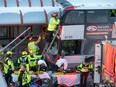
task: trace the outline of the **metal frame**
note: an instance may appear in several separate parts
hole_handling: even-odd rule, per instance
[[[2,49],[1,48],[0,52],[2,52],[13,43],[17,40],[24,34],[31,29],[30,28],[29,26],[25,31],[18,36],[7,45]],[[11,47],[11,49],[12,49],[12,48]]]

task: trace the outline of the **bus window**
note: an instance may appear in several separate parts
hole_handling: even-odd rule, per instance
[[[65,51],[66,53],[66,55],[74,55],[81,54],[81,46],[82,40],[72,40],[74,41],[70,40],[67,41],[63,40],[65,41],[61,41],[61,49]]]
[[[108,21],[108,11],[87,11],[87,23],[107,23]]]
[[[68,14],[64,14],[65,19],[64,17],[64,23],[62,24],[69,25],[76,25],[77,24],[84,23],[84,11],[78,11],[74,10],[76,11],[70,11],[66,13]]]
[[[112,23],[116,22],[116,10],[110,10],[109,12],[110,20],[109,18],[110,22],[111,23]]]
[[[114,10],[110,10],[110,17],[116,17],[116,10],[112,9]]]

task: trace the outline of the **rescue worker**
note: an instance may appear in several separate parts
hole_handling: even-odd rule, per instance
[[[28,54],[25,50],[24,52],[23,50],[22,55],[18,60],[18,66],[21,68],[22,65],[25,64],[27,68],[27,72],[29,69],[29,67],[27,55]]]
[[[89,62],[87,57],[85,57],[84,62],[81,63],[77,68],[77,69],[81,71],[81,76],[80,87],[86,87],[87,80],[89,72],[93,73],[92,74],[92,78],[93,76],[94,65],[92,61],[90,62]],[[84,80],[84,84],[83,82]]]
[[[38,52],[40,48],[39,49],[38,44],[41,40],[41,36],[39,36],[37,41],[33,41],[33,36],[30,36],[29,39],[28,47],[28,51],[33,50],[34,54],[38,54]]]
[[[5,79],[8,85],[8,87],[10,86],[10,82],[12,82],[12,76],[11,75],[14,71],[14,64],[12,60],[11,60],[13,52],[12,54],[12,51],[9,51],[5,54],[7,54],[4,62],[4,69]]]
[[[20,70],[19,71],[18,79],[19,85],[19,87],[29,87],[29,84],[31,80],[31,78],[28,72],[27,70],[26,72],[27,68],[26,70],[26,65],[22,65]]]
[[[51,36],[52,38],[53,36],[53,34],[57,27],[58,24],[59,26],[60,21],[61,20],[57,18],[58,14],[59,13],[55,12],[51,15],[52,17],[50,19],[47,30],[48,30],[47,42],[50,43],[52,40]]]
[[[30,54],[26,57],[28,57],[29,65],[29,70],[36,71],[37,71],[37,61],[43,56],[41,55],[35,55],[33,51],[34,50],[30,50],[29,52]]]

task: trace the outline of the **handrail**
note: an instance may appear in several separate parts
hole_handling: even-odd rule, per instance
[[[29,34],[23,39],[13,47],[9,50],[12,50],[16,47],[26,39],[32,34],[32,32]]]
[[[2,49],[1,48],[0,52],[2,52],[13,43],[18,39],[24,34],[32,28],[28,27],[26,30],[17,37],[7,45]],[[13,47],[13,49],[14,49],[14,48]]]

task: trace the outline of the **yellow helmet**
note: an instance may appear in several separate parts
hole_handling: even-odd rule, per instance
[[[27,53],[28,52],[24,51],[23,50],[22,55],[27,55]]]
[[[8,55],[12,55],[12,51],[7,51],[6,55],[7,54]]]

